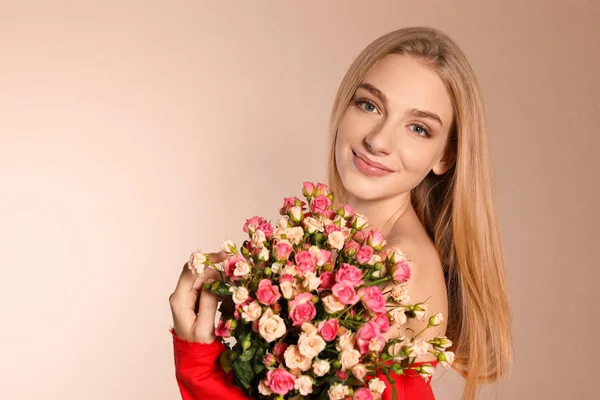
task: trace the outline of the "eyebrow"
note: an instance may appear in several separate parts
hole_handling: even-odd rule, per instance
[[[426,118],[434,120],[437,122],[443,127],[442,119],[435,113],[423,110],[413,108],[408,110],[407,109],[407,114],[417,117]],[[380,90],[371,84],[362,82],[358,87],[366,90],[376,97],[386,105],[388,104],[387,96]]]

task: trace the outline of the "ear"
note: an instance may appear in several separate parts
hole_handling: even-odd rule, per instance
[[[445,174],[452,166],[456,160],[456,142],[453,138],[449,139],[446,147],[442,156],[434,165],[432,169],[433,173],[439,176]]]

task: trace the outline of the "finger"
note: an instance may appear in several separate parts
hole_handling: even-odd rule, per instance
[[[217,296],[209,291],[203,288],[201,293],[197,320],[194,330],[197,340],[205,342],[211,342],[214,338],[215,318],[218,302]]]
[[[199,285],[205,280],[189,267],[190,263],[189,261],[184,264],[183,270],[179,278],[175,291],[177,293],[183,292],[187,292],[193,289],[198,290]],[[227,254],[222,251],[218,253],[211,253],[207,254],[207,255],[212,263],[216,263],[224,261],[227,257]],[[207,270],[212,270],[212,268],[208,268]]]

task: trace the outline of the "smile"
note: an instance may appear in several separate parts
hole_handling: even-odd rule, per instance
[[[359,171],[366,176],[373,177],[381,177],[389,175],[393,173],[393,171],[387,170],[374,165],[370,164],[368,159],[366,160],[362,158],[353,151],[353,160],[356,167]]]

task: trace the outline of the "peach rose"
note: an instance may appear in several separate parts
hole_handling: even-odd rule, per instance
[[[267,307],[267,309],[262,316],[259,321],[259,332],[262,337],[269,343],[281,337],[285,334],[286,330],[285,324],[282,318],[278,315],[274,315],[271,309]]]

